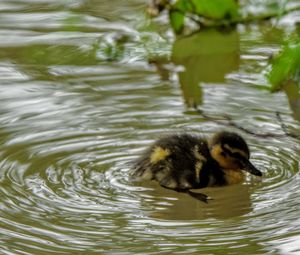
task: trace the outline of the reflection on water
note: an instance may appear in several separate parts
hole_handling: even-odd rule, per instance
[[[288,99],[290,108],[293,113],[292,115],[294,119],[299,121],[300,123],[300,90],[298,84],[295,82],[293,82],[291,81],[284,85],[283,90],[285,92]]]
[[[202,189],[201,192],[209,195],[212,199],[206,204],[191,197],[186,194],[178,193],[160,187],[151,183],[152,187],[143,194],[143,196],[153,199],[154,203],[161,207],[160,209],[152,213],[150,217],[166,220],[192,220],[190,219],[204,220],[208,218],[223,219],[230,219],[230,218],[244,215],[252,211],[250,196],[251,192],[250,187],[246,185],[236,185],[220,188],[210,188]],[[149,184],[142,183],[142,185],[147,187]]]
[[[179,82],[182,90],[185,101],[188,106],[195,106],[202,103],[202,90],[199,86],[203,83],[224,83],[226,75],[238,69],[240,56],[239,47],[239,33],[234,29],[230,31],[222,32],[210,29],[189,37],[177,40],[173,45],[172,60],[175,64],[184,66],[184,70],[178,74],[179,78]]]
[[[280,129],[273,112],[280,111],[287,125],[297,131],[300,125],[288,113],[289,103],[297,120],[297,89],[292,85],[283,93],[271,94],[254,86],[261,78],[260,67],[267,64],[268,54],[278,47],[279,38],[274,35],[265,43],[265,28],[255,27],[223,34],[211,31],[174,41],[172,57],[175,64],[183,66],[186,71],[178,73],[178,81],[161,81],[158,74],[140,57],[145,55],[141,43],[127,42],[123,58],[107,62],[102,57],[101,40],[116,32],[130,34],[138,20],[145,1],[113,1],[115,8],[111,9],[112,1],[20,1],[1,1],[0,8],[0,181],[0,254],[223,254],[225,249],[228,254],[298,254],[299,222],[299,141],[286,137],[279,139],[260,139],[243,134],[250,145],[254,164],[265,173],[262,181],[250,176],[243,185],[205,189],[205,193],[214,199],[205,204],[185,195],[161,188],[154,183],[131,183],[128,176],[130,164],[152,140],[166,133],[187,131],[209,135],[222,128],[195,114],[186,113],[182,97],[190,104],[201,103],[204,110],[214,113],[228,113],[238,122],[249,129],[274,132]],[[157,47],[156,40],[159,36],[148,33],[156,51],[163,54],[168,50]]]

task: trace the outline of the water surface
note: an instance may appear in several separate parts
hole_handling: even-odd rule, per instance
[[[266,254],[299,254],[300,222],[299,162],[300,150],[299,140],[284,135],[275,113],[280,112],[285,123],[292,131],[299,134],[299,89],[291,87],[273,95],[263,88],[267,85],[262,71],[267,65],[271,54],[278,51],[284,37],[300,17],[297,12],[284,17],[276,28],[266,24],[246,26],[224,34],[212,31],[173,41],[169,30],[159,35],[154,29],[164,30],[164,26],[154,25],[148,26],[143,14],[145,1],[59,1],[55,0],[25,1],[6,1],[0,3],[0,233],[0,254],[215,254]],[[132,183],[129,178],[130,163],[155,139],[164,134],[183,131],[198,133],[208,136],[224,127],[239,132],[247,139],[251,148],[253,162],[265,174],[262,179],[249,176],[243,185],[206,189],[202,191],[215,199],[206,204],[194,200],[188,196],[164,189],[153,183]],[[237,124],[260,133],[282,134],[282,137],[259,138],[228,126],[209,121],[188,106],[196,105],[212,116],[229,115]],[[162,56],[161,61],[147,61],[151,56]]]

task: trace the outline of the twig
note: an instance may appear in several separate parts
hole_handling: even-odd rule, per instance
[[[210,27],[225,27],[234,26],[238,24],[247,24],[255,22],[264,21],[266,21],[276,17],[280,14],[282,16],[292,12],[300,10],[300,4],[299,6],[295,6],[290,8],[285,9],[281,12],[267,13],[262,14],[259,16],[251,15],[244,17],[240,17],[242,16],[233,19],[229,19],[215,20],[211,18],[205,17],[204,16],[193,13],[193,16],[197,16],[193,18],[191,19],[198,24],[200,28],[201,27],[209,28]],[[191,18],[192,14],[188,17]]]
[[[230,116],[226,115],[223,115],[224,120],[217,119],[217,118],[209,116],[201,110],[199,109],[195,106],[194,108],[196,112],[203,116],[206,120],[211,121],[218,124],[229,126],[236,128],[244,132],[253,136],[265,138],[271,138],[269,137],[276,138],[280,138],[288,136],[293,138],[300,139],[300,136],[292,133],[288,131],[286,126],[283,122],[279,112],[276,112],[277,119],[278,119],[281,125],[282,131],[283,129],[284,134],[279,134],[273,133],[267,132],[269,133],[259,133],[241,126],[233,121]],[[228,122],[224,122],[225,119]]]
[[[300,135],[295,134],[290,132],[287,127],[285,123],[283,121],[281,117],[280,112],[276,112],[276,116],[278,121],[279,122],[281,127],[283,131],[286,135],[291,137],[294,138],[299,139],[300,137]]]

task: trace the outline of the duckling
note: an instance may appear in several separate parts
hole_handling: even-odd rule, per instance
[[[241,136],[233,132],[221,131],[212,136],[208,141],[201,137],[189,134],[179,134],[167,136],[160,139],[153,143],[137,160],[133,166],[132,177],[136,180],[155,180],[163,187],[180,192],[184,192],[201,201],[207,202],[208,197],[204,194],[190,191],[190,189],[198,189],[206,187],[220,186],[240,183],[244,181],[245,175],[243,170],[257,176],[262,176],[262,172],[257,169],[249,160],[250,156],[250,152],[247,144]]]

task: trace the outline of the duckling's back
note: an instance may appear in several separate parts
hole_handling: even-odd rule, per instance
[[[194,188],[199,188],[207,186],[209,181],[209,166],[212,161],[208,148],[207,142],[203,139],[196,136],[185,134],[175,135],[165,137],[155,142],[137,161],[134,167],[133,177],[139,180],[146,180],[155,179],[163,186],[167,188],[180,190]]]

